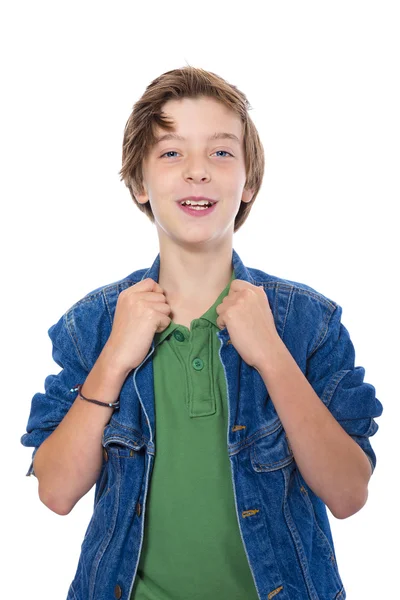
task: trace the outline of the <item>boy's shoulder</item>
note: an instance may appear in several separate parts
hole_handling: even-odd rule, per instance
[[[336,309],[337,304],[334,300],[319,291],[315,288],[305,283],[293,280],[268,273],[256,268],[247,267],[248,271],[258,286],[262,284],[265,290],[269,288],[282,290],[288,293],[306,295],[324,304],[327,304]]]
[[[69,311],[82,304],[89,303],[101,297],[113,296],[117,295],[118,296],[120,292],[142,280],[148,269],[140,269],[121,279],[100,286],[88,292],[71,306]]]

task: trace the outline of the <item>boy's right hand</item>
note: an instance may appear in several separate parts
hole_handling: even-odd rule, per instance
[[[118,372],[124,372],[126,375],[140,364],[146,355],[151,345],[155,332],[160,333],[168,327],[171,321],[169,316],[171,309],[166,300],[163,290],[159,284],[149,277],[124,290],[119,294],[111,333],[104,348],[107,359]]]

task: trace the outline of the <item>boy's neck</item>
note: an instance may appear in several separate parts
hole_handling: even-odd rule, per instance
[[[205,303],[211,305],[230,282],[232,274],[232,244],[206,251],[187,251],[178,247],[175,252],[168,251],[164,253],[160,247],[160,259],[159,284],[163,289],[168,302],[177,305],[190,303],[194,306],[201,306]]]

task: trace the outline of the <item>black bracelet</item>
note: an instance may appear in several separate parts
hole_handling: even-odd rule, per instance
[[[83,394],[82,395],[81,389],[83,386],[83,384],[77,384],[77,385],[73,387],[70,391],[78,391],[78,395],[84,400],[101,406],[110,407],[117,409],[120,405],[120,401],[118,399],[116,402],[112,403],[106,403],[93,399],[86,398]]]

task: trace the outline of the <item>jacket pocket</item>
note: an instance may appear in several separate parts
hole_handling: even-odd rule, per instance
[[[254,470],[258,472],[268,472],[280,469],[288,465],[294,461],[294,456],[284,429],[279,419],[272,428],[269,428],[267,432],[262,434],[251,444],[250,453],[251,464]]]

